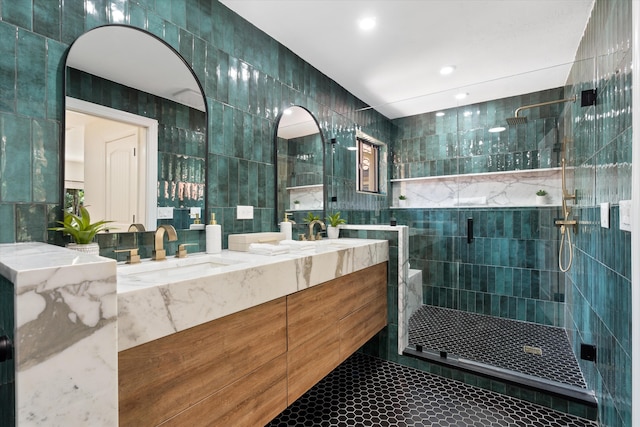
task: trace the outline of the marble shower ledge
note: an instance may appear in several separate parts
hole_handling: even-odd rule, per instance
[[[561,168],[556,168],[543,169],[443,176],[432,177],[399,179],[393,180],[392,187],[393,200],[397,200],[400,194],[406,195],[407,199],[404,206],[393,206],[390,208],[419,208],[423,209],[444,208],[480,208],[484,207],[495,208],[531,207],[538,206],[559,206],[561,202]],[[538,205],[536,199],[536,192],[541,189],[548,191],[547,203],[543,205]]]
[[[103,425],[118,425],[117,381],[117,329],[116,264],[114,260],[90,255],[43,243],[0,244],[0,274],[13,283],[15,308],[14,344],[16,405],[16,426],[65,426],[82,424]]]
[[[204,276],[187,279],[151,279],[126,273],[129,266],[121,265],[118,270],[118,351],[122,351],[243,310],[293,293],[388,260],[388,242],[384,240],[360,239],[339,239],[319,241],[316,251],[308,253],[290,253],[272,256],[224,250],[218,257],[221,263],[231,263]],[[197,263],[198,257],[211,259],[212,255],[194,254],[188,257]]]
[[[413,181],[436,180],[445,180],[463,177],[489,177],[501,175],[532,175],[551,174],[558,171],[561,171],[561,168],[546,168],[542,169],[531,169],[507,171],[500,171],[479,173],[459,174],[449,175],[429,176],[423,177],[403,178],[391,179],[390,182],[406,182]]]

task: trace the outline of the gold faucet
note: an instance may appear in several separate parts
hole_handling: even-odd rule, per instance
[[[128,232],[142,232],[146,231],[144,225],[139,223],[134,223],[130,225],[128,229]]]
[[[166,252],[163,246],[163,238],[166,231],[168,237],[168,241],[177,241],[177,233],[175,229],[172,225],[163,224],[158,227],[155,233],[155,247],[152,253],[152,260],[160,261],[166,259]]]
[[[321,240],[320,232],[316,237],[314,234],[314,228],[316,224],[320,224],[321,228],[321,230],[326,230],[326,226],[324,222],[320,220],[314,220],[309,223],[309,240],[312,241],[317,240]]]

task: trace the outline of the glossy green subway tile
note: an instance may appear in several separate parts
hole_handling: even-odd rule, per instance
[[[57,122],[46,120],[33,119],[32,124],[32,148],[33,152],[32,165],[32,183],[33,201],[55,203],[60,200],[60,192],[58,178],[60,174],[59,155],[59,145],[57,139],[59,132],[59,127]]]
[[[0,154],[2,167],[0,170],[0,197],[3,202],[26,202],[31,201],[31,121],[25,118],[8,114],[0,114],[0,138],[4,143],[4,148]]]
[[[59,3],[46,0],[33,0],[33,31],[49,38],[56,40],[60,40],[61,34],[61,12]]]
[[[16,81],[15,77],[16,59],[17,31],[16,27],[0,21],[0,111],[14,112],[16,107]]]
[[[45,102],[46,94],[46,46],[44,38],[35,34],[22,30],[18,30],[17,57],[17,73],[16,90],[17,100],[16,109],[18,113],[30,117],[35,117],[44,118],[46,114]]]

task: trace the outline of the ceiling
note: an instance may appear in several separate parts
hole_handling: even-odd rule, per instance
[[[225,5],[288,48],[376,110],[391,119],[552,88],[564,85],[593,6],[593,0],[294,0],[219,0]],[[359,30],[357,23],[364,17],[374,17],[377,25],[370,31]],[[446,77],[440,74],[441,66],[454,65],[456,70]],[[469,94],[462,102],[453,97],[459,92]]]

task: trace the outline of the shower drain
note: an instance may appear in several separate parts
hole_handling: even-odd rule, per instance
[[[530,354],[539,355],[537,356],[542,356],[542,349],[538,347],[531,346],[525,345],[523,348],[524,352]]]

